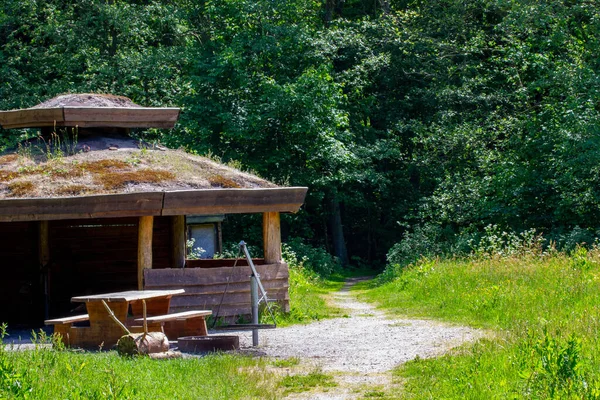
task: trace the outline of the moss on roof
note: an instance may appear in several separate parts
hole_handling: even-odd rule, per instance
[[[101,137],[89,137],[84,140],[72,141],[68,145],[54,146],[41,138],[22,143],[17,149],[0,156],[0,199],[25,197],[30,198],[50,198],[102,194],[220,188],[268,188],[277,186],[256,176],[216,162],[204,157],[192,155],[180,150],[172,150],[157,146],[151,146],[123,136],[103,136]]]

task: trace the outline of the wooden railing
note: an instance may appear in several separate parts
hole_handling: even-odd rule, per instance
[[[170,312],[178,312],[197,309],[208,309],[222,317],[232,317],[250,314],[250,267],[238,261],[236,267],[232,268],[234,260],[187,260],[192,262],[188,268],[166,269],[144,269],[144,289],[148,290],[157,289],[184,289],[186,293],[172,297]],[[257,263],[256,267],[269,298],[277,301],[283,310],[289,311],[289,303],[288,284],[289,271],[286,263],[271,264]],[[194,263],[202,267],[193,267]]]

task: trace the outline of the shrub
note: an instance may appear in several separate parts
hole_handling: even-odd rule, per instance
[[[390,264],[407,265],[416,261],[422,257],[431,257],[445,254],[448,250],[448,241],[444,240],[445,233],[440,226],[433,224],[425,224],[414,227],[413,232],[406,232],[401,242],[397,243],[391,248],[387,254],[387,259]]]
[[[559,331],[551,335],[545,327],[542,337],[538,337],[534,332],[530,331],[526,340],[521,346],[521,356],[525,361],[526,367],[519,374],[526,384],[526,392],[536,398],[586,398],[586,392],[591,392],[583,371],[582,348],[582,341],[574,334],[562,338]]]
[[[501,257],[521,255],[528,255],[541,254],[543,249],[544,239],[542,235],[537,233],[535,229],[526,230],[518,233],[508,230],[503,230],[497,225],[490,224],[484,228],[484,233],[479,242],[473,246],[473,253],[478,256],[489,257]]]
[[[300,238],[291,238],[288,242],[283,244],[283,257],[291,268],[301,266],[322,276],[327,277],[339,270],[341,265],[338,259],[331,255],[324,249],[305,244]]]
[[[576,225],[571,231],[566,233],[560,231],[549,236],[549,240],[555,243],[556,247],[561,250],[567,252],[575,251],[577,247],[588,246],[593,245],[597,240],[597,234],[588,229],[584,229]]]

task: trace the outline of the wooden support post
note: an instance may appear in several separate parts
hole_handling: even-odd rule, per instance
[[[282,262],[281,251],[280,215],[279,212],[268,212],[263,214],[263,235],[264,257],[266,264],[273,264]]]
[[[138,289],[143,291],[143,283],[144,269],[152,269],[152,248],[153,226],[153,216],[143,216],[139,217],[138,238]]]
[[[185,216],[181,215],[182,216],[175,216],[171,217],[172,253],[172,268],[185,268],[186,252],[186,235]]]

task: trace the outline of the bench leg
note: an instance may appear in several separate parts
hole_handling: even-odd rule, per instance
[[[206,322],[204,317],[197,317],[193,318],[189,318],[184,320],[171,321],[165,322],[164,328],[164,332],[170,340],[177,340],[177,338],[185,336],[205,336],[208,334],[207,329]]]
[[[60,336],[62,342],[66,347],[70,347],[70,336],[71,324],[61,324],[59,325],[54,325],[54,334]]]
[[[192,335],[201,336],[206,336],[208,335],[206,322],[204,317],[200,317],[196,318],[192,318],[185,321],[185,332],[195,332],[190,334],[186,336],[194,336]]]

